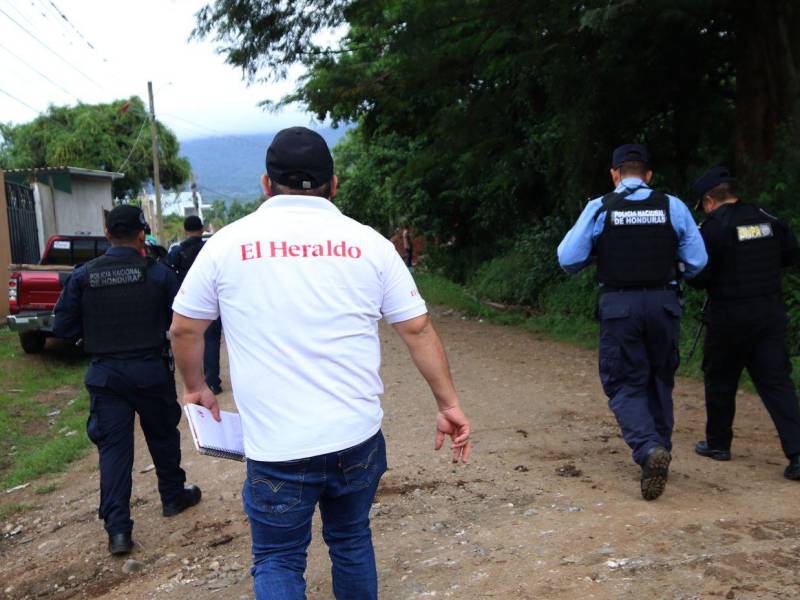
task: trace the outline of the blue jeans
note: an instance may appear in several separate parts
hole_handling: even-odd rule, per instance
[[[384,436],[380,431],[363,443],[342,451],[286,462],[263,462],[247,460],[247,477],[243,489],[243,503],[251,528],[254,563],[251,571],[257,600],[286,600],[305,599],[305,573],[308,546],[311,540],[312,518],[318,502],[323,524],[322,532],[332,563],[333,592],[337,600],[362,600],[377,599],[377,575],[369,521],[369,514],[380,478],[387,468]]]

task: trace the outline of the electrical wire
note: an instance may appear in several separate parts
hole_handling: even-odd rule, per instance
[[[59,89],[66,94],[73,97],[80,103],[80,98],[67,90],[29,63],[2,44],[0,44],[0,48],[15,58],[44,79]]]
[[[140,139],[144,129],[149,119],[147,115],[143,118],[143,121],[136,138],[132,145],[128,155],[121,165],[116,169],[116,172],[123,172],[122,170],[128,163]]]
[[[0,9],[0,14],[2,14],[23,31],[52,54],[99,88],[103,90],[103,86],[101,85],[59,54],[49,46],[42,41],[1,8]]]
[[[96,51],[96,49],[81,32],[69,19],[58,7],[52,0],[48,0],[49,3],[56,12],[77,34],[87,45],[91,49]]]
[[[27,16],[15,5],[9,0],[6,0],[6,2],[10,8],[12,8],[15,12],[17,14],[22,18],[22,20],[26,22],[30,27],[35,28],[35,26]]]
[[[15,96],[4,90],[0,88],[0,93],[4,94],[14,100],[30,109],[36,113],[40,115],[40,111],[29,104],[21,100]]]

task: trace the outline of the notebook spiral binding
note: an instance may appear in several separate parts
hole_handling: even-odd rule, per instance
[[[247,458],[242,454],[217,448],[199,447],[199,453],[201,454],[219,458],[234,460],[244,462]]]

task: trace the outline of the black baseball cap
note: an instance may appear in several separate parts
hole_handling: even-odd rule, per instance
[[[125,204],[114,208],[107,214],[106,221],[106,227],[112,235],[123,235],[135,233],[144,230],[147,224],[142,210],[137,206]]]
[[[273,139],[266,153],[266,165],[267,173],[271,181],[297,190],[314,189],[330,182],[333,176],[333,159],[326,142],[319,134],[305,127],[291,127],[278,132]]]
[[[693,185],[692,190],[693,195],[698,201],[698,206],[700,201],[706,193],[722,183],[730,183],[735,182],[735,178],[731,176],[729,169],[723,166],[717,166],[709,170],[699,177]]]
[[[612,155],[612,167],[616,169],[626,162],[641,162],[650,167],[650,157],[647,149],[644,145],[638,144],[625,144],[615,149]]]
[[[190,232],[200,231],[203,229],[203,225],[202,221],[197,215],[192,215],[185,218],[183,225],[185,231]]]

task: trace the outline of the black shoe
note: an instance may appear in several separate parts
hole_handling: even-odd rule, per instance
[[[180,513],[190,507],[194,506],[200,502],[202,494],[200,488],[195,485],[190,485],[185,487],[181,495],[173,503],[163,505],[163,509],[162,513],[164,517],[171,517]]]
[[[800,480],[800,455],[796,455],[791,458],[789,464],[784,471],[784,477],[788,479],[797,481]]]
[[[667,482],[669,465],[671,461],[671,455],[665,448],[658,446],[651,449],[648,454],[642,467],[641,484],[641,489],[642,497],[646,500],[654,500],[660,496],[664,491]]]
[[[131,533],[119,533],[115,534],[109,534],[108,550],[111,555],[125,555],[130,553],[133,548],[133,542]]]
[[[208,386],[211,391],[212,391],[214,395],[218,395],[222,393],[224,391],[223,390],[222,386],[218,384],[219,385],[210,385]]]
[[[695,450],[696,454],[719,461],[731,461],[731,455],[730,450],[717,449],[709,447],[707,441],[700,441],[695,446]]]

